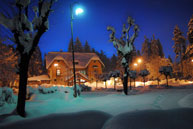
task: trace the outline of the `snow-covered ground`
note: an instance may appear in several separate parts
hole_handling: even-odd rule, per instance
[[[26,102],[26,106],[27,118],[26,119],[36,118],[54,113],[58,114],[65,113],[74,113],[82,111],[87,111],[92,110],[101,111],[109,114],[113,116],[116,116],[127,112],[131,113],[132,112],[148,110],[162,110],[182,108],[193,108],[193,88],[186,87],[182,89],[175,88],[171,89],[148,89],[143,92],[134,91],[130,92],[128,96],[125,96],[122,92],[107,91],[83,92],[80,97],[75,99],[63,92],[59,92],[47,94],[41,94],[37,92],[34,96],[32,100]],[[24,119],[16,115],[9,115],[15,108],[16,104],[8,104],[0,108],[0,124],[8,124],[12,122]]]

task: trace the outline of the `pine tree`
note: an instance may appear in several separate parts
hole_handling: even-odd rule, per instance
[[[111,63],[111,71],[114,71],[116,68],[117,61],[117,57],[114,53],[110,60],[112,61],[110,61]]]
[[[83,52],[83,48],[82,44],[77,36],[74,47],[74,49],[75,52]]]
[[[91,51],[90,44],[89,46],[87,39],[86,42],[84,46],[84,52],[90,53]]]
[[[176,25],[174,29],[174,33],[173,31],[174,37],[172,39],[174,42],[174,47],[173,45],[174,51],[176,54],[176,59],[179,58],[180,60],[181,68],[181,72],[183,76],[183,56],[185,55],[186,47],[186,40],[184,36],[181,34],[183,34],[177,25]]]
[[[41,52],[39,46],[37,46],[33,54],[32,55],[31,59],[30,60],[29,66],[28,70],[29,68],[28,75],[29,76],[34,76],[41,75],[43,71],[43,66]]]
[[[91,49],[90,44],[89,46],[87,39],[86,42],[84,46],[84,52],[89,53],[91,52]]]
[[[157,42],[159,50],[159,56],[163,58],[164,58],[164,53],[163,48],[159,39],[157,39]]]
[[[188,24],[188,29],[187,36],[190,44],[192,45],[193,43],[193,14]]]
[[[70,41],[68,45],[68,52],[72,52],[72,39],[70,39]]]
[[[155,40],[155,36],[153,34],[153,39],[151,41],[150,48],[151,52],[151,56],[155,56],[153,57],[159,56],[159,48],[156,38]]]
[[[169,54],[168,58],[171,63],[173,63],[171,56]]]
[[[145,36],[145,40],[143,44],[142,45],[142,50],[141,50],[143,58],[146,60],[149,59],[150,55],[151,55],[151,51],[149,39]]]

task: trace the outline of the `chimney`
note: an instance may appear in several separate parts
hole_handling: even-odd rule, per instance
[[[62,48],[61,50],[60,48],[60,52],[63,52]]]

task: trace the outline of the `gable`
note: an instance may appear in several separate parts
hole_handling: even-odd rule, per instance
[[[62,60],[70,67],[68,68],[73,68],[72,59],[72,53],[70,52],[49,52],[46,56],[46,68],[48,69],[55,59],[56,60]],[[104,66],[103,62],[100,59],[95,53],[74,53],[75,57],[75,61],[79,63],[76,64],[76,68],[86,68],[91,60],[99,60],[103,66]]]

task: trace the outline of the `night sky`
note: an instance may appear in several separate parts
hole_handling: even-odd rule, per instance
[[[84,14],[75,18],[74,23],[74,41],[77,36],[84,45],[86,40],[87,40],[91,47],[95,48],[98,51],[103,50],[108,57],[110,57],[114,54],[116,54],[116,51],[111,42],[109,42],[109,33],[106,29],[108,25],[114,26],[117,32],[117,36],[121,36],[120,35],[122,28],[122,24],[126,22],[128,16],[132,16],[140,28],[139,35],[135,41],[135,45],[138,50],[141,50],[142,44],[144,42],[144,38],[145,34],[150,40],[154,33],[156,38],[159,38],[164,48],[164,52],[166,57],[170,55],[174,58],[175,55],[171,46],[175,43],[172,40],[173,34],[173,30],[176,24],[177,24],[185,35],[185,37],[188,29],[187,25],[189,20],[193,13],[193,0],[128,0],[78,0],[79,4],[84,7]],[[50,23],[50,29],[42,37],[39,44],[42,54],[52,51],[58,51],[63,48],[63,51],[67,51],[68,45],[71,37],[70,20],[70,4],[74,2],[71,0],[59,0],[53,7],[54,11],[49,17]]]

